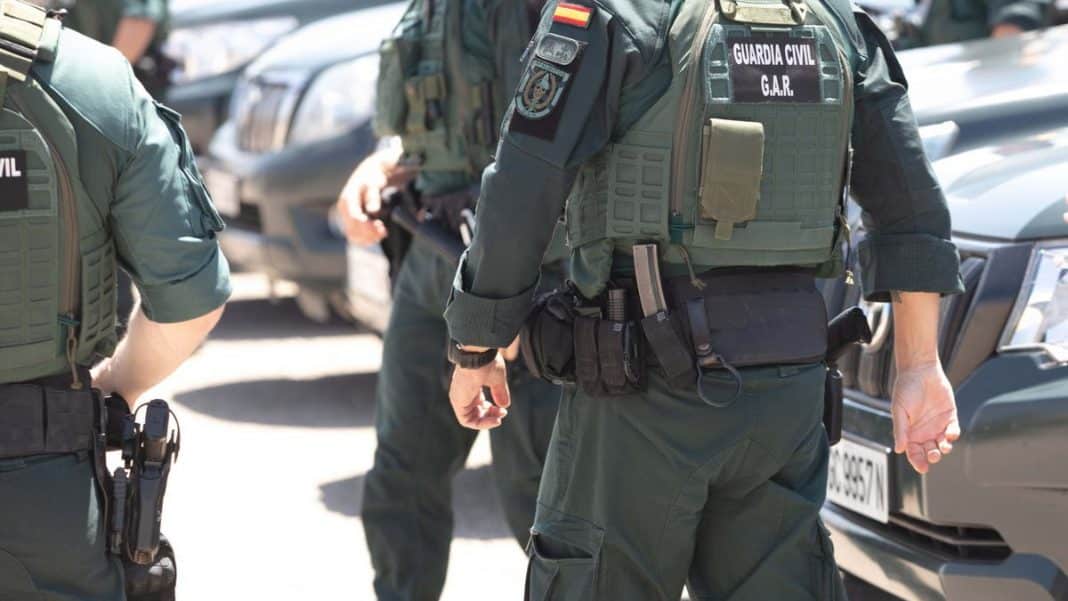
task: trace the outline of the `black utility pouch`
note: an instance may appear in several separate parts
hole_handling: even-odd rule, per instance
[[[683,327],[678,318],[666,312],[662,312],[645,318],[641,322],[641,327],[652,353],[669,386],[675,389],[691,389],[697,377],[693,353],[689,349],[693,347],[686,344]]]
[[[645,383],[645,362],[644,349],[637,324],[633,322],[604,320],[599,318],[579,316],[575,318],[574,338],[576,367],[578,384],[587,395],[601,398],[627,395],[642,390]]]
[[[525,364],[531,374],[555,384],[574,383],[576,377],[574,333],[575,308],[576,302],[574,294],[566,290],[555,290],[540,296],[536,301],[534,308],[520,331],[520,350]]]
[[[823,421],[827,433],[829,444],[833,446],[840,442],[842,436],[844,391],[842,373],[836,368],[828,368],[826,377]]]

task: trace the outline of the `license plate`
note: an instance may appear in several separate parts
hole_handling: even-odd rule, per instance
[[[228,173],[214,169],[208,167],[204,175],[205,182],[214,204],[220,214],[227,217],[237,217],[240,212],[239,179]]]
[[[889,522],[889,513],[888,452],[877,450],[843,439],[840,443],[831,449],[829,467],[827,499],[836,504],[885,524]]]

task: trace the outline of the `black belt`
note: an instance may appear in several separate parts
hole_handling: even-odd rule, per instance
[[[69,453],[93,449],[96,436],[100,429],[100,410],[97,397],[91,389],[70,390],[71,375],[67,374],[23,383],[0,385],[0,458],[23,457],[37,455]],[[82,375],[88,383],[88,370]]]

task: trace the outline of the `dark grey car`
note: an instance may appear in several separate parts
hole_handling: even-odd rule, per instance
[[[1063,218],[1068,175],[1068,29],[1060,28],[1014,40],[947,46],[903,54],[920,123],[952,123],[960,129],[935,167],[950,204],[967,293],[943,300],[940,357],[956,390],[964,436],[952,454],[925,477],[914,473],[903,458],[889,454],[893,445],[889,406],[893,378],[893,315],[889,305],[867,306],[877,338],[846,361],[845,441],[832,452],[831,484],[824,518],[833,535],[837,558],[846,572],[906,600],[993,601],[1068,600],[1068,383],[1068,227]],[[857,302],[859,291],[835,285],[827,289],[832,311]]]

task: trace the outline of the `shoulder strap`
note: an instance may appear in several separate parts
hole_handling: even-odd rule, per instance
[[[47,31],[51,44],[46,58],[53,59],[55,42],[58,38],[60,23],[57,19],[50,19],[48,12],[36,6],[17,0],[0,0],[0,103],[2,103],[9,78],[19,82],[25,81],[34,62],[38,59],[40,50]]]

